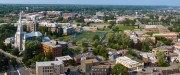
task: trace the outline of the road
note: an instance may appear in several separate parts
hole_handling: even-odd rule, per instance
[[[22,63],[22,58],[15,56],[9,53],[4,51],[5,50],[0,49],[0,53],[2,53],[6,56],[11,58],[15,58],[17,60],[18,64],[19,65],[15,67],[15,68],[10,65],[10,71],[9,69],[8,74],[10,73],[10,75],[31,75],[30,70],[29,72],[28,68],[24,67]]]

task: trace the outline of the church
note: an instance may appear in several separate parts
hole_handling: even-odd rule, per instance
[[[35,40],[36,37],[37,39],[37,37],[41,39],[43,38],[42,35],[42,33],[38,31],[33,31],[29,33],[24,32],[23,30],[22,21],[21,17],[22,13],[19,14],[19,19],[18,24],[17,31],[15,35],[14,42],[14,47],[18,49],[20,52],[25,50],[25,42],[29,40]],[[35,30],[37,30],[36,28]]]

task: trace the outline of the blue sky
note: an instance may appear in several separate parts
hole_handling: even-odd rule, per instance
[[[103,5],[165,5],[176,6],[180,6],[180,0],[0,0],[0,3],[6,4],[4,3],[13,4],[88,4]]]

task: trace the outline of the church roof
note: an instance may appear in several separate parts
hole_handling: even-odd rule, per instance
[[[32,32],[25,35],[27,37],[25,38],[30,37],[38,37],[42,36],[42,33],[38,31],[34,32]]]

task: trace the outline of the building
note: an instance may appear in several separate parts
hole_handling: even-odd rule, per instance
[[[153,52],[156,56],[157,52],[161,52],[165,53],[166,56],[169,56],[169,54],[174,52],[174,50],[172,46],[163,46],[159,47],[152,49],[152,54]]]
[[[177,38],[178,34],[176,33],[171,32],[169,33],[159,33],[153,34],[154,38],[156,36],[161,36],[171,40],[176,42],[177,40]]]
[[[92,66],[90,73],[92,75],[107,75],[111,74],[111,69],[112,69],[110,65],[98,65],[96,66]]]
[[[174,52],[175,53],[171,53],[169,54],[170,60],[170,62],[174,63],[175,62],[179,62],[179,57],[178,53]]]
[[[171,31],[167,30],[169,29],[161,25],[145,25],[145,26],[144,30],[148,32],[155,32],[166,33]]]
[[[176,44],[175,42],[174,49],[175,47],[174,52],[177,53],[179,62],[180,62],[180,42],[177,42]]]
[[[41,42],[42,37],[43,36],[41,32],[38,31],[34,32],[35,31],[28,33],[24,35],[24,37],[25,41],[30,40],[36,40],[38,37]]]
[[[156,59],[155,54],[151,53],[142,53],[140,54],[142,58],[141,58],[144,63],[149,63],[153,64],[157,63],[157,57]]]
[[[63,13],[63,18],[66,19],[74,19],[76,15],[77,14],[71,13]]]
[[[84,26],[86,27],[82,27],[83,30],[88,31],[96,32],[98,28],[96,27],[90,27]]]
[[[69,60],[73,60],[72,59],[68,54],[67,56],[55,57],[55,61],[59,61],[63,62],[65,66],[68,66],[69,62]]]
[[[48,61],[44,62],[36,62],[36,75],[57,75],[64,74],[64,66],[62,62],[58,61]]]
[[[48,54],[49,52],[52,53],[53,58],[58,57],[62,55],[62,46],[57,43],[59,42],[55,41],[51,41],[53,42],[42,42],[41,45],[42,43],[42,48],[45,54]]]
[[[70,35],[74,34],[75,31],[73,27],[63,27],[63,34],[66,35]]]
[[[22,40],[24,40],[24,36],[25,32],[24,34],[21,20],[21,13],[20,13],[18,25],[17,31],[15,35],[15,45],[14,43],[15,47],[16,48],[20,51],[24,51],[25,47],[24,49],[25,45],[24,47],[25,42]]]
[[[81,68],[82,72],[83,72],[87,73],[91,71],[92,66],[94,66],[99,65],[99,61],[96,59],[90,59],[82,61],[81,62]]]
[[[85,22],[92,22],[99,23],[103,23],[104,21],[104,20],[92,18],[88,19],[84,19]]]
[[[132,59],[126,56],[124,56],[116,58],[116,64],[118,64],[118,63],[123,65],[129,69],[129,71],[141,71],[143,67],[143,63],[141,62],[135,61],[137,60],[132,60]]]
[[[80,62],[88,59],[94,59],[95,57],[95,55],[93,53],[89,52],[87,53],[82,53],[75,56],[74,59],[77,64],[80,63],[82,63]]]
[[[33,32],[37,31],[38,27],[38,22],[36,21],[30,21],[27,25],[27,31]]]
[[[6,38],[4,42],[4,43],[7,47],[8,44],[13,44],[14,42],[14,37],[8,37],[10,38]]]

